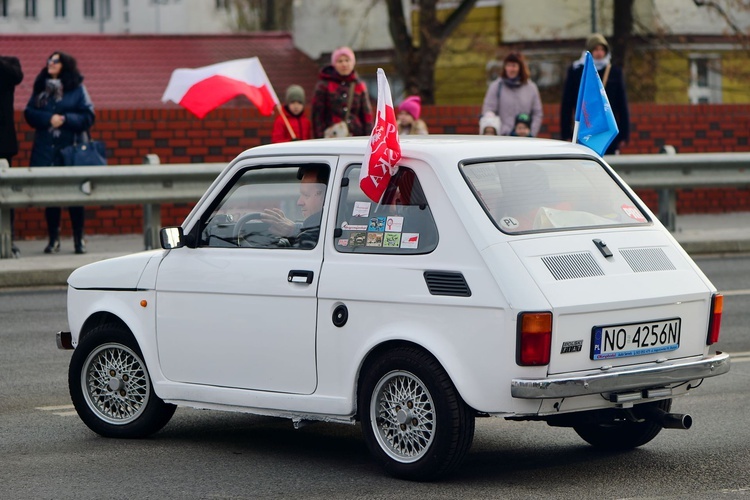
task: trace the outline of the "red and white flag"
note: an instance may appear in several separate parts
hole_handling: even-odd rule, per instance
[[[267,116],[271,114],[275,106],[281,104],[258,58],[232,60],[208,66],[191,69],[182,68],[174,70],[162,99],[163,103],[170,100],[179,104],[201,119],[212,110],[237,96],[244,95],[259,109],[260,113]]]
[[[397,164],[401,156],[401,149],[398,137],[398,130],[394,108],[389,86],[384,72],[380,67],[377,71],[378,92],[376,120],[360,174],[360,188],[372,201],[379,202],[392,176],[396,173],[398,168]]]

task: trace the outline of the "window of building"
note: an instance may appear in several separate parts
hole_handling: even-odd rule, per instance
[[[228,10],[229,8],[229,0],[216,0],[216,9],[223,9]]]
[[[83,4],[84,10],[84,18],[89,19],[99,19],[99,15],[104,19],[109,19],[111,16],[111,0],[84,0]],[[102,12],[98,12],[100,8]]]
[[[0,17],[8,17],[8,0],[0,0]]]
[[[708,103],[717,104],[722,102],[721,60],[717,54],[694,54],[689,57],[690,82],[688,90],[689,99],[692,104],[701,104]]]
[[[65,18],[66,16],[66,0],[55,0],[55,10],[54,12],[55,18]]]
[[[37,18],[37,4],[36,0],[25,0],[25,18]]]
[[[95,4],[96,0],[84,0],[83,6],[84,8],[84,17],[87,18],[94,18],[95,14]]]

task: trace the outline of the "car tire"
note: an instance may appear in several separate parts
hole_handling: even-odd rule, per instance
[[[360,418],[365,442],[370,452],[389,474],[398,478],[421,481],[427,481],[443,475],[459,466],[469,449],[473,440],[475,421],[473,410],[465,404],[446,372],[432,356],[416,348],[404,347],[387,351],[365,367],[359,397]]]
[[[176,407],[163,401],[155,394],[148,371],[137,343],[129,331],[117,324],[106,324],[96,328],[86,335],[75,349],[70,362],[68,381],[72,401],[79,416],[90,429],[105,437],[128,438],[139,438],[149,436],[164,427],[172,417]]]
[[[586,424],[574,426],[574,430],[580,437],[593,446],[605,450],[626,450],[641,446],[649,442],[657,436],[662,429],[661,425],[656,422],[644,419],[636,422],[626,420],[603,424]],[[661,401],[636,405],[634,411],[638,414],[639,408],[644,410],[647,405],[669,412],[671,408],[671,398]]]

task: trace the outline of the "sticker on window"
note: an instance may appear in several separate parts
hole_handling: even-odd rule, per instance
[[[400,248],[413,249],[418,248],[419,237],[419,233],[402,233],[401,242]]]
[[[395,232],[397,233],[385,232],[383,240],[383,247],[395,248],[399,248],[401,240],[401,233]]]
[[[367,233],[363,232],[354,232],[349,237],[349,246],[354,247],[361,246],[365,246],[366,243]]]
[[[392,232],[401,232],[403,225],[403,217],[397,216],[387,217],[386,222],[385,231]]]
[[[382,232],[385,230],[386,218],[384,217],[374,217],[370,218],[369,225],[367,229],[369,231],[378,232]]]
[[[366,224],[354,225],[352,225],[347,223],[349,222],[345,221],[341,223],[341,229],[345,230],[356,231],[366,231],[368,226]]]
[[[641,222],[646,222],[646,219],[636,207],[631,205],[624,204],[620,207],[626,215],[632,219]]]
[[[342,238],[337,241],[337,245],[340,246],[348,246],[349,242],[349,239],[345,238]]]
[[[367,241],[366,246],[372,246],[379,247],[383,246],[383,233],[371,232],[367,232]]]
[[[371,202],[355,202],[353,210],[352,216],[357,217],[368,217],[370,210],[371,206]]]

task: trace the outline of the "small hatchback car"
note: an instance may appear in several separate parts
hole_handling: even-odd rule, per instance
[[[69,370],[69,390],[79,417],[95,432],[107,437],[141,437],[157,432],[169,421],[177,405],[287,417],[298,427],[307,421],[360,423],[368,449],[391,475],[416,480],[431,480],[458,466],[471,446],[476,416],[497,416],[513,420],[543,420],[554,426],[569,426],[596,448],[625,449],[647,444],[664,428],[689,428],[690,415],[671,413],[672,399],[729,370],[729,356],[709,349],[718,340],[723,298],[638,197],[600,157],[583,147],[559,141],[522,138],[433,136],[402,138],[402,158],[379,203],[368,199],[358,187],[367,138],[328,139],[262,146],[244,152],[223,170],[180,227],[162,229],[162,249],[94,263],[76,270],[69,278],[68,309],[70,332],[58,332],[58,346],[74,349]]]

